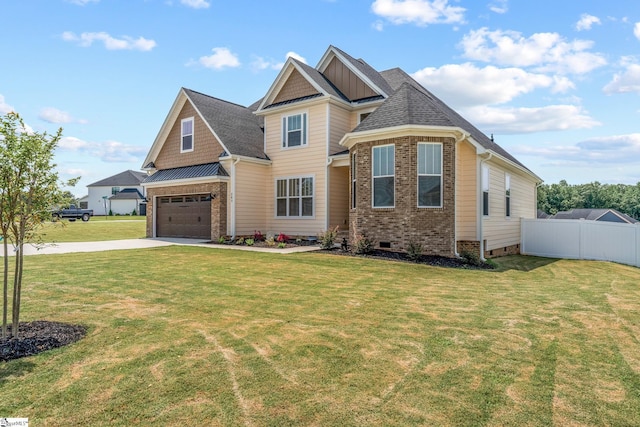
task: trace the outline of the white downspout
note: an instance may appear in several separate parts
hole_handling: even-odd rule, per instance
[[[482,172],[483,166],[486,161],[490,160],[493,155],[490,151],[488,157],[481,159],[478,174],[478,227],[479,238],[480,254],[480,258],[482,262],[486,261],[484,254],[485,251],[483,235],[483,224],[484,220],[483,209],[483,198],[482,189],[483,183],[482,177],[483,173]]]
[[[458,210],[455,206],[456,204],[454,199],[454,243],[454,256],[457,258],[461,258],[457,250],[458,223],[457,218],[458,214]],[[460,137],[456,137],[455,146],[456,158],[458,152],[457,145],[465,139],[469,134],[463,133]],[[457,166],[455,169],[457,175],[458,171]],[[456,186],[459,180],[455,179]],[[458,193],[456,188],[455,199]],[[456,162],[457,158],[453,160]]]
[[[236,189],[236,169],[235,165],[239,163],[241,159],[237,158],[231,165],[232,184],[231,197],[231,219],[230,217],[232,239],[235,239],[236,233],[236,199],[235,195]]]

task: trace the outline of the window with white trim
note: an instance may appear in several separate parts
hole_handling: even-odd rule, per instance
[[[394,207],[395,203],[395,145],[384,145],[373,147],[372,152],[373,192],[373,207],[381,208],[388,207]]]
[[[418,163],[417,167],[418,175],[418,207],[442,207],[442,189],[443,185],[442,168],[442,143],[418,143],[417,152],[418,150]]]
[[[511,214],[511,202],[510,198],[511,194],[510,181],[510,176],[509,174],[505,174],[505,216],[510,218]]]
[[[193,151],[194,147],[193,146],[194,120],[194,117],[182,119],[181,124],[181,152],[188,152]]]
[[[291,178],[276,179],[276,217],[312,217],[314,214],[314,186],[313,177],[291,177]]]
[[[357,201],[356,197],[357,191],[356,187],[357,181],[356,179],[357,175],[357,154],[355,151],[351,156],[351,200],[352,198],[351,205],[352,209],[356,209],[357,204],[356,201]]]
[[[489,216],[489,167],[483,164],[482,167],[482,210],[483,216]]]
[[[282,119],[282,147],[287,148],[298,147],[307,145],[307,113],[295,114],[297,115],[284,116]]]

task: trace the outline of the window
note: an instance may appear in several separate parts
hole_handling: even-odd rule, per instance
[[[368,112],[364,113],[360,113],[358,117],[358,123],[359,123],[366,119],[371,113],[372,112]]]
[[[307,114],[305,113],[283,117],[282,128],[283,132],[282,139],[282,144],[283,148],[297,147],[307,145]]]
[[[418,207],[442,207],[442,144],[438,143],[418,143]]]
[[[372,157],[373,167],[373,207],[394,207],[395,166],[395,149],[394,145],[386,145],[373,147],[373,153]]]
[[[505,174],[505,214],[506,218],[511,216],[510,195],[510,176],[509,174]]]
[[[356,209],[357,204],[356,203],[357,199],[356,198],[356,187],[357,165],[357,153],[354,152],[351,156],[351,195],[352,201],[351,205],[352,209]]]
[[[313,217],[313,177],[297,177],[292,178],[280,179],[276,180],[276,217]]]
[[[485,165],[482,165],[482,211],[484,216],[489,216],[489,167]]]
[[[112,195],[115,195],[120,192],[120,187],[112,187],[111,190]]]
[[[181,152],[188,152],[193,151],[193,133],[194,121],[193,117],[191,118],[183,119],[181,122]]]

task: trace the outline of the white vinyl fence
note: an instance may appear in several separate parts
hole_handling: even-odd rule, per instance
[[[640,267],[640,224],[624,224],[607,222],[582,220],[538,219],[522,219],[521,224],[521,253],[529,255],[558,258],[597,260],[613,261]]]

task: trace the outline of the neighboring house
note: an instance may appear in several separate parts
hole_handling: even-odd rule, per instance
[[[546,217],[542,217],[538,213],[538,218],[555,219],[580,219],[596,221],[601,221],[634,224],[639,222],[633,218],[614,209],[571,209],[573,210],[557,212],[555,215],[547,215]]]
[[[427,254],[454,256],[465,250],[488,256],[520,251],[520,218],[536,217],[536,186],[541,179],[399,68],[378,72],[361,59],[356,59],[331,45],[315,68],[289,57],[264,97],[248,108],[183,88],[179,92],[142,166],[152,174],[142,183],[148,193],[147,235],[195,237],[215,240],[221,235],[247,235],[259,230],[265,233],[311,236],[336,226],[349,233],[352,244],[360,234],[376,241],[376,247],[405,251],[410,242],[421,243]]]
[[[132,214],[134,210],[139,214],[141,209],[145,211],[146,204],[144,189],[141,184],[143,180],[147,177],[147,173],[128,170],[93,183],[87,186],[88,190],[87,209],[93,209],[95,215],[107,215],[110,211],[115,215],[117,214],[122,215]]]
[[[84,196],[78,199],[78,205],[80,209],[88,209],[88,206],[89,196],[87,195]]]

